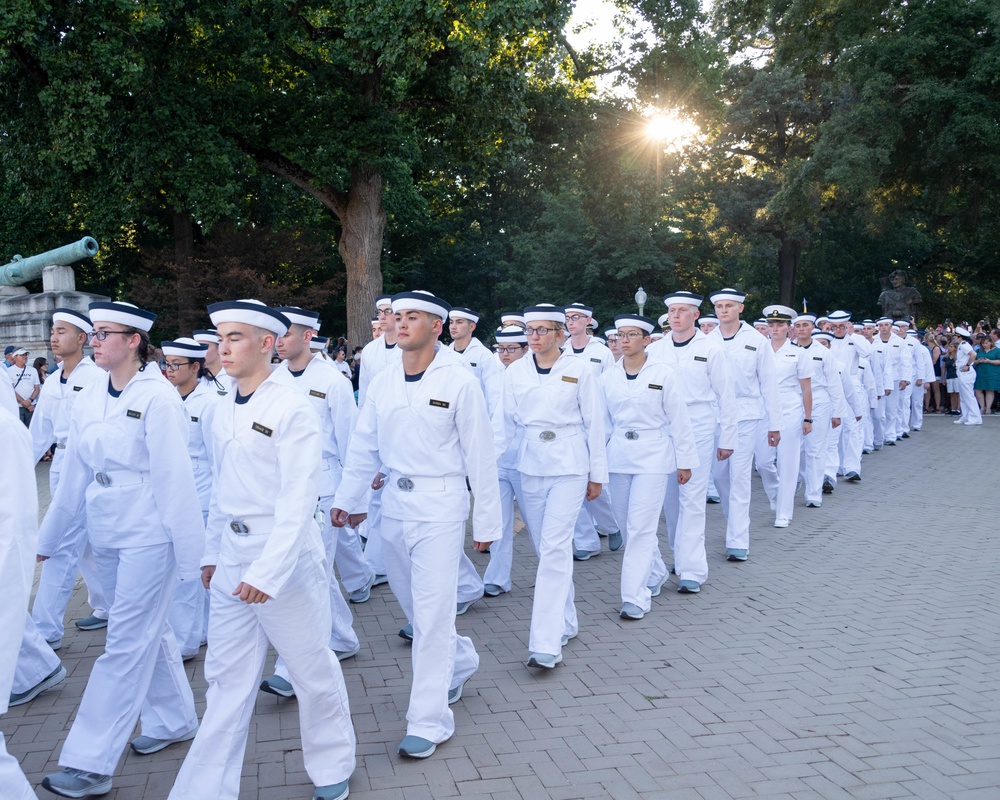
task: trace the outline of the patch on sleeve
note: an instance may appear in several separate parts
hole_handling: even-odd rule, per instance
[[[270,437],[274,434],[272,429],[261,424],[256,422],[252,423],[252,429],[256,432],[260,433],[268,437]]]

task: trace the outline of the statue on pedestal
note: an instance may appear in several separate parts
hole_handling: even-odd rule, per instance
[[[895,320],[902,319],[916,321],[919,305],[923,300],[915,287],[905,285],[907,276],[903,270],[897,269],[881,280],[883,288],[878,301],[883,310],[883,314]]]

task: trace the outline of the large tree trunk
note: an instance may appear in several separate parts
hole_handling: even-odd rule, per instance
[[[345,264],[347,279],[347,307],[348,341],[352,346],[363,345],[371,340],[371,318],[375,309],[375,300],[382,291],[381,257],[383,238],[386,227],[386,214],[382,204],[382,176],[375,167],[358,167],[353,170],[346,203],[340,216],[342,231],[339,243],[339,252]]]
[[[779,279],[779,303],[794,308],[798,308],[794,301],[797,269],[802,251],[802,242],[781,233],[778,257]]]

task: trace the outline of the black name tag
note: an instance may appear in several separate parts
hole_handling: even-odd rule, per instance
[[[73,389],[74,392],[76,392],[80,391],[85,387],[81,386],[74,386]]]
[[[477,362],[470,362],[470,366],[473,367],[477,367]]]
[[[650,384],[647,387],[653,390],[661,390],[662,392],[662,385]]]
[[[565,382],[576,384],[578,383],[578,379],[576,377],[566,376],[562,376],[561,380]]]
[[[132,410],[127,410],[127,417],[135,419],[142,419],[142,414],[140,411]]]
[[[430,405],[435,407],[447,409],[450,408],[450,402],[441,400],[431,399],[429,402]]]
[[[602,360],[599,358],[591,358],[590,361],[594,363],[602,363]]]
[[[754,346],[749,345],[745,345],[745,349],[754,352],[758,349]]]
[[[309,396],[314,397],[321,399],[326,399],[326,393],[320,392],[316,390],[309,390]]]
[[[815,361],[823,361],[823,358],[819,356],[814,356],[813,359]]]
[[[707,364],[707,357],[699,356],[694,356],[694,360],[700,362],[706,362]]]
[[[252,425],[252,429],[256,432],[260,433],[268,437],[271,437],[273,433],[273,430],[259,423],[255,422]]]
[[[191,416],[190,418],[191,422],[195,423],[199,422],[199,417],[195,416]]]

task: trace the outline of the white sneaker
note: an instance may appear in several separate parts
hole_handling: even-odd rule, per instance
[[[774,528],[785,528],[789,527],[790,520],[786,518],[777,518],[774,523]]]

